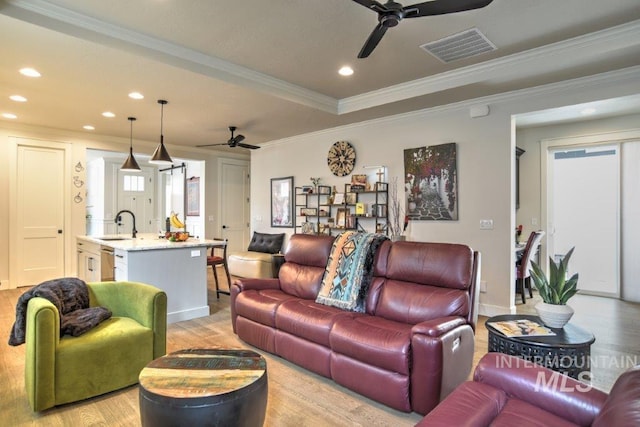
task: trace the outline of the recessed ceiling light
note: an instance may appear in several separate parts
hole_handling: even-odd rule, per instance
[[[14,114],[10,113],[2,113],[2,117],[9,119],[15,119],[18,117]]]
[[[590,115],[595,113],[596,111],[596,109],[594,108],[586,108],[582,110],[581,109],[581,114],[584,115]]]
[[[27,100],[28,99],[20,95],[11,95],[9,98],[14,101],[19,102],[26,102]]]
[[[354,71],[351,67],[347,66],[344,66],[338,70],[339,74],[343,76],[351,76],[354,72]]]
[[[84,124],[83,129],[88,130],[95,130],[95,127],[91,125],[85,125]]]
[[[41,75],[38,71],[33,68],[26,67],[28,68],[23,68],[19,70],[20,73],[26,76],[31,77],[40,77]]]
[[[109,111],[107,111],[102,113],[102,116],[109,118],[114,118],[115,116],[115,114]]]
[[[140,99],[144,99],[144,95],[138,92],[132,92],[128,94],[129,97],[133,99],[140,100]]]

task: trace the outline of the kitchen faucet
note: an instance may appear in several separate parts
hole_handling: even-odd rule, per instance
[[[129,213],[132,217],[133,223],[132,234],[132,238],[136,238],[137,231],[136,229],[135,220],[135,216],[133,212],[129,210],[121,210],[116,214],[115,219],[116,224],[120,225],[119,224],[121,220],[121,214],[124,213]]]

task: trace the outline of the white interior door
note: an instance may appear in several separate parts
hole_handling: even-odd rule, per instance
[[[65,256],[65,237],[64,233],[65,217],[65,150],[48,147],[44,144],[33,145],[18,143],[16,148],[16,159],[12,194],[13,212],[10,223],[12,249],[11,254],[10,287],[15,287],[35,285],[43,281],[64,276]]]
[[[249,187],[249,165],[246,161],[227,159],[221,159],[219,164],[220,168],[219,192],[220,196],[220,217],[221,237],[229,239],[228,251],[238,251],[247,250],[249,239],[250,212]]]

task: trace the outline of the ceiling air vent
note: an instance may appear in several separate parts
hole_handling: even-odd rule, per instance
[[[453,61],[470,57],[484,53],[496,50],[496,46],[491,42],[476,28],[474,28],[419,46],[444,63],[448,63]]]

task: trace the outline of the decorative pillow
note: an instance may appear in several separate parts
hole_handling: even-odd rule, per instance
[[[363,233],[348,231],[338,235],[334,241],[325,271],[321,288],[315,301],[318,303],[356,312],[365,312],[364,302],[372,277],[375,254],[378,248],[387,237],[381,234]]]
[[[285,233],[277,234],[270,234],[264,233],[254,232],[247,251],[252,251],[266,253],[275,254],[280,252],[283,244]]]

